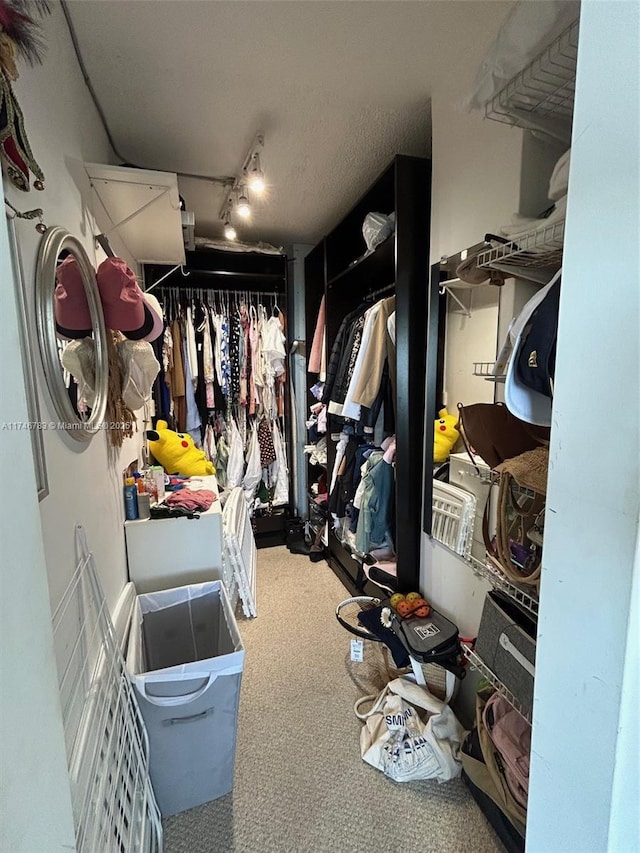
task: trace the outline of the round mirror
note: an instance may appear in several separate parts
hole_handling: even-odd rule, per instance
[[[102,427],[106,411],[108,386],[108,356],[106,332],[101,303],[94,269],[80,241],[61,227],[51,227],[45,232],[39,250],[36,269],[36,301],[37,323],[41,356],[47,384],[59,420],[54,428],[64,429],[77,441],[87,441]]]

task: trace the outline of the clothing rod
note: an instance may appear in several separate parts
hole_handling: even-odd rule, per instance
[[[179,288],[179,292],[190,297],[200,292],[209,293],[218,293],[229,297],[240,296],[254,297],[270,299],[284,295],[284,293],[277,291],[267,291],[245,290],[240,289],[234,290],[230,290],[223,288],[204,288],[188,285],[189,286]],[[175,296],[177,288],[170,285],[161,285],[158,289],[160,296]]]
[[[395,281],[386,286],[378,289],[367,294],[368,297],[374,298],[387,292],[395,289]]]
[[[282,279],[285,277],[279,273],[250,272],[223,270],[212,270],[190,269],[188,273],[195,275],[211,276],[236,277],[255,279]]]

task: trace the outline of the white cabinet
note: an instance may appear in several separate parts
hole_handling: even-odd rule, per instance
[[[223,551],[222,514],[219,500],[215,500],[211,507],[198,518],[177,518],[125,521],[125,532],[129,577],[139,593],[144,593],[212,580],[222,580],[222,555]]]

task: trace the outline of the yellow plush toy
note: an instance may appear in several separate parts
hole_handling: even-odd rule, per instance
[[[434,462],[439,463],[446,462],[449,457],[450,453],[459,437],[459,432],[456,428],[458,421],[457,417],[449,414],[446,408],[442,408],[439,413],[439,417],[434,423]]]
[[[165,469],[168,474],[177,474],[183,476],[203,476],[215,474],[215,467],[206,457],[204,452],[196,448],[192,437],[187,433],[178,433],[169,429],[166,421],[158,420],[156,424],[156,430],[146,430],[149,449],[155,458]]]

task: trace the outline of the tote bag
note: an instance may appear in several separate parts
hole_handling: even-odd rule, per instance
[[[367,696],[357,701],[354,707],[356,715],[365,723],[361,732],[360,747],[363,760],[397,782],[433,779],[443,782],[459,776],[461,771],[460,751],[465,732],[449,706],[432,695],[426,688],[400,677],[390,682],[377,697]],[[373,700],[374,704],[368,712],[361,713],[361,706]]]

